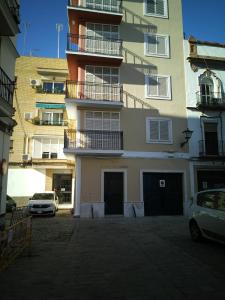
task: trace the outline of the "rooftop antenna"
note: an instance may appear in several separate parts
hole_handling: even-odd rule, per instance
[[[56,28],[58,39],[57,55],[58,59],[59,58],[59,54],[60,42],[60,33],[63,29],[63,24],[59,23],[56,23]]]
[[[26,47],[27,35],[28,29],[29,29],[31,24],[28,22],[24,22],[23,24],[24,28],[24,32],[23,47],[23,55],[25,55]]]

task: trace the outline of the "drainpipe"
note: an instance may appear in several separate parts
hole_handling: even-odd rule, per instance
[[[76,193],[75,202],[74,217],[80,217],[80,203],[81,185],[81,158],[78,156],[76,156],[75,159],[76,168],[75,179],[75,195]],[[77,115],[77,119],[76,130],[79,131],[80,129],[80,110],[77,109],[76,113]],[[80,132],[77,132],[75,136],[76,136],[75,147],[80,147]]]

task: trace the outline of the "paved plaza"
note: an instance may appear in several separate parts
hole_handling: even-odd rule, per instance
[[[225,246],[213,242],[195,243],[190,240],[188,229],[188,220],[183,217],[161,217],[129,218],[115,217],[100,219],[74,219],[68,214],[58,214],[55,218],[43,217],[33,219],[33,239],[31,253],[25,253],[20,257],[5,271],[0,274],[0,300],[18,299],[46,300],[50,299],[99,300],[144,300],[169,299],[174,300],[193,299],[225,299]]]

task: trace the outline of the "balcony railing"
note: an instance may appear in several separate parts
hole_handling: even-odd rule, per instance
[[[216,143],[213,142],[209,140],[200,140],[199,143],[199,156],[202,157],[224,157],[225,155],[225,141],[219,141]]]
[[[122,86],[119,84],[101,84],[89,82],[85,82],[67,81],[66,84],[66,97],[69,98],[88,100],[105,101],[122,102]]]
[[[65,130],[64,139],[64,148],[72,149],[95,150],[123,150],[123,132],[119,131],[114,131],[92,130],[80,130],[78,131],[70,129],[69,130]]]
[[[50,90],[51,89],[46,89],[41,86],[36,86],[36,91],[37,93],[46,94],[65,94],[65,91],[61,89],[55,88],[54,88]]]
[[[225,109],[225,93],[212,92],[208,94],[202,94],[201,92],[197,92],[196,94],[197,98],[197,106],[207,107],[211,108],[215,108],[224,107]]]
[[[32,123],[35,125],[51,126],[68,126],[68,121],[61,120],[59,121],[42,120],[37,119],[33,119]]]
[[[82,8],[87,8],[85,9],[93,10],[118,13],[122,13],[122,1],[120,0],[68,0],[68,5],[71,6]]]
[[[15,82],[11,80],[3,70],[0,66],[0,98],[2,98],[12,106],[13,102],[13,96],[15,84]]]
[[[103,55],[112,56],[116,56],[121,57],[122,55],[122,40],[102,37],[96,37],[80,35],[68,34],[67,43],[67,51],[69,51],[81,53],[86,53]]]
[[[7,0],[7,3],[12,15],[13,15],[14,18],[17,24],[21,23],[20,22],[20,15],[19,13],[20,5],[19,5],[17,0]]]

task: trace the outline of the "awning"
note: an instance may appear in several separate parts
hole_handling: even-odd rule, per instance
[[[40,103],[36,103],[36,107],[38,108],[51,109],[65,109],[65,104],[63,103],[42,103],[38,102]]]

